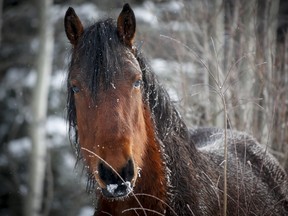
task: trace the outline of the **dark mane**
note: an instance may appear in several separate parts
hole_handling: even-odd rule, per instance
[[[85,76],[83,78],[93,96],[96,96],[98,88],[99,88],[98,83],[104,83],[106,89],[110,87],[113,81],[114,73],[120,70],[122,62],[121,61],[121,54],[124,47],[120,41],[117,32],[116,23],[113,19],[109,19],[97,22],[86,29],[79,42],[77,45],[76,50],[73,52],[74,56],[73,61],[70,66],[70,71],[81,68],[85,72]]]
[[[188,142],[188,132],[187,127],[174,105],[171,101],[169,96],[167,92],[158,81],[157,77],[146,60],[142,55],[141,50],[137,50],[136,57],[140,65],[141,70],[143,74],[144,90],[143,94],[145,102],[149,104],[149,107],[153,116],[158,138],[163,142],[167,140],[171,137],[177,135]]]

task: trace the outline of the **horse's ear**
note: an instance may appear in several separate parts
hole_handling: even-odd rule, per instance
[[[72,7],[69,7],[67,11],[66,12],[64,22],[65,30],[67,37],[72,45],[76,45],[79,38],[82,34],[83,34],[84,30],[83,26],[79,18]]]
[[[133,42],[135,36],[136,28],[136,21],[134,13],[128,3],[126,3],[123,7],[123,8],[118,18],[117,23],[117,28],[120,39],[124,42],[124,44],[131,48],[132,48]]]

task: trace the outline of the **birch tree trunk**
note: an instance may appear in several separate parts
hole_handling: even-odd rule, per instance
[[[271,103],[270,101],[274,96],[269,93],[271,89],[272,79],[272,73],[274,69],[273,64],[273,55],[275,55],[275,49],[277,26],[277,17],[279,6],[279,0],[270,0],[262,1],[258,0],[258,3],[257,20],[258,18],[256,35],[257,39],[256,50],[256,55],[255,64],[257,65],[256,70],[256,80],[254,88],[254,95],[259,98],[259,107],[264,107],[267,111],[260,110],[254,109],[254,113],[253,126],[254,131],[253,133],[259,141],[263,143],[267,143],[269,132],[270,122],[268,117],[267,119],[267,114],[273,117],[273,108],[271,108]],[[270,95],[272,97],[269,99]]]
[[[224,54],[223,50],[224,40],[224,9],[222,0],[218,0],[213,2],[213,12],[205,11],[207,15],[206,20],[203,20],[201,24],[201,28],[203,32],[201,36],[203,39],[203,51],[202,56],[205,61],[206,65],[208,69],[204,75],[205,96],[207,94],[210,101],[206,103],[207,109],[206,107],[205,114],[206,118],[212,120],[212,124],[218,127],[224,127],[223,116],[223,105],[221,99],[217,93],[221,89],[219,89],[221,81],[223,77],[223,66]],[[203,3],[204,7],[206,5]]]
[[[285,147],[285,142],[287,145],[288,141],[288,134],[287,130],[288,124],[288,99],[287,101],[288,95],[288,73],[287,75],[288,67],[288,33],[285,33],[284,40],[284,46],[280,47],[283,49],[282,59],[283,63],[282,67],[280,67],[280,75],[279,80],[282,85],[283,91],[282,102],[281,111],[278,118],[279,120],[279,124],[278,128],[280,128],[280,139],[274,138],[275,141],[278,141],[278,150],[280,145],[281,145],[281,150],[283,149],[284,153],[283,162],[281,161],[285,170],[287,171],[288,169],[288,150],[286,146]]]
[[[221,91],[219,84],[221,83],[223,75],[223,70],[224,54],[223,50],[224,42],[224,9],[222,0],[215,0],[214,3],[214,8],[212,20],[212,27],[211,38],[207,41],[211,41],[213,43],[210,49],[211,57],[210,67],[211,73],[209,77],[209,86],[215,87],[216,91]],[[214,109],[212,112],[216,113],[214,120],[214,124],[218,127],[224,128],[223,115],[223,105],[220,96],[217,94],[213,93],[209,95],[212,104],[211,109]],[[213,73],[214,78],[211,77]],[[219,110],[216,110],[213,108],[217,108]]]
[[[255,98],[253,94],[251,94],[255,80],[255,74],[256,68],[255,63],[256,41],[255,29],[256,27],[257,16],[256,14],[257,0],[252,0],[250,1],[246,1],[242,3],[242,10],[245,15],[240,17],[243,28],[239,39],[239,43],[242,47],[242,51],[239,57],[244,57],[240,63],[238,73],[239,73],[240,88],[237,90],[242,93],[241,98],[244,101],[239,101],[239,104],[241,104],[242,109],[239,110],[239,123],[237,126],[240,130],[244,130],[251,134],[253,122],[253,108],[255,105]],[[241,71],[245,75],[241,76],[240,75]]]
[[[41,214],[43,199],[43,189],[45,176],[45,172],[47,152],[45,128],[49,87],[50,76],[52,68],[53,52],[53,28],[51,20],[49,17],[49,10],[52,4],[52,0],[37,0],[39,15],[39,52],[36,60],[37,76],[37,81],[34,89],[32,101],[32,110],[33,118],[30,130],[31,131],[32,149],[30,159],[29,188],[28,198],[26,204],[26,216],[34,216],[43,215]]]

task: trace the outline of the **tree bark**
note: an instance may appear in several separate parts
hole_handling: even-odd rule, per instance
[[[34,89],[32,101],[32,112],[33,118],[30,130],[32,143],[32,149],[30,158],[29,189],[28,198],[26,204],[26,216],[36,216],[41,215],[43,199],[43,191],[45,175],[46,160],[47,154],[46,137],[45,126],[47,113],[47,109],[50,75],[52,70],[53,52],[53,45],[54,41],[53,36],[53,28],[51,20],[49,16],[49,11],[52,4],[52,0],[40,0],[42,1],[37,1],[39,14],[39,53],[36,60],[37,76],[37,81]]]
[[[208,9],[205,4],[205,2],[202,3],[203,5],[204,20],[200,21],[202,33],[201,37],[203,41],[203,50],[201,54],[201,58],[203,58],[206,66],[205,70],[204,79],[204,86],[205,96],[208,95],[209,101],[206,102],[205,116],[207,120],[212,122],[212,124],[218,127],[224,127],[223,116],[223,105],[220,98],[219,94],[221,83],[223,76],[223,66],[224,54],[223,50],[224,40],[224,9],[222,0],[218,0],[213,3],[213,13],[209,13]]]
[[[268,0],[264,1],[258,0],[257,23],[256,38],[257,38],[255,63],[256,67],[256,79],[254,87],[254,96],[259,98],[259,107],[264,107],[266,110],[266,112],[262,110],[254,109],[253,127],[254,131],[253,133],[256,137],[261,143],[267,143],[270,132],[271,118],[269,120],[268,116],[273,116],[273,102],[271,102],[274,96],[270,95],[271,91],[272,79],[272,72],[274,71],[273,60],[275,53],[275,49],[277,26],[277,18],[279,6],[279,0]]]
[[[239,58],[244,57],[239,65],[238,74],[240,84],[237,92],[241,92],[240,96],[242,100],[238,102],[241,104],[242,109],[239,110],[239,115],[237,127],[238,129],[246,131],[251,134],[253,122],[253,108],[258,101],[255,102],[255,98],[253,94],[251,94],[255,80],[255,75],[256,67],[255,63],[256,43],[256,34],[255,36],[257,15],[256,14],[257,0],[252,0],[250,1],[246,1],[241,4],[242,8],[243,14],[240,19],[241,19],[242,28],[240,34],[239,43],[241,47],[241,52]],[[240,76],[240,73],[243,73],[243,76]]]

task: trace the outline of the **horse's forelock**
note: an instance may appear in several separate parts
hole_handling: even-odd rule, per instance
[[[117,29],[115,20],[109,18],[105,20],[97,22],[89,27],[85,29],[84,33],[80,39],[79,43],[74,51],[78,57],[75,63],[76,67],[81,69],[81,74],[83,74],[83,79],[86,85],[91,93],[91,95],[96,97],[99,89],[99,83],[103,84],[103,87],[106,89],[110,88],[116,73],[121,73],[121,69],[123,66],[122,55],[127,49],[120,40],[117,33]]]

